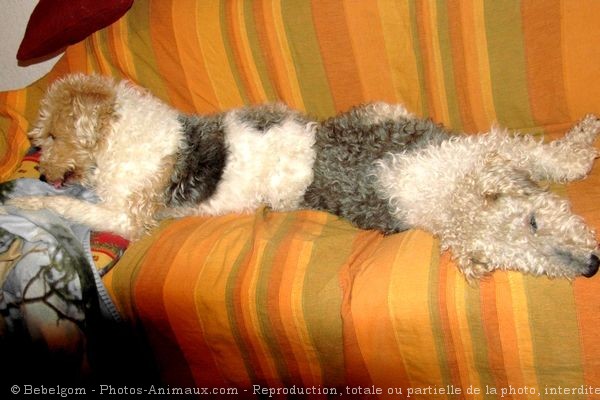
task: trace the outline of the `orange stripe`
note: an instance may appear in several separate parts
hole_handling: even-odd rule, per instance
[[[174,24],[174,18],[172,14],[172,9],[173,5],[171,1],[152,1],[149,12],[150,14],[149,20],[151,21],[150,26],[151,41],[156,59],[157,67],[162,77],[171,77],[165,81],[170,103],[181,111],[191,113],[196,111],[187,80],[182,78],[186,76],[182,63],[179,58],[180,53],[177,47],[177,41],[173,30]]]
[[[538,383],[534,365],[534,352],[529,310],[525,288],[524,276],[519,273],[510,272],[504,275],[508,277],[511,302],[512,308],[505,307],[506,317],[506,328],[502,330],[514,329],[516,342],[516,350],[508,349],[506,353],[511,353],[517,356],[519,364],[514,366],[515,374],[508,377],[518,379],[520,374],[522,387],[538,387]],[[511,354],[506,355],[505,359],[511,362],[518,362],[511,357]],[[512,312],[512,320],[508,314]]]
[[[398,2],[391,0],[378,0],[381,22],[381,28],[383,32],[386,52],[391,60],[388,69],[391,74],[392,83],[394,88],[394,101],[404,103],[408,109],[418,115],[423,115],[419,72],[415,57],[414,40],[412,36],[410,11],[408,2]],[[395,69],[392,65],[401,67]]]
[[[512,309],[512,302],[510,296],[505,295],[508,290],[506,274],[502,272],[496,272],[493,276],[482,282],[480,288],[482,325],[484,329],[489,367],[493,372],[494,384],[498,387],[508,387],[509,383],[518,387],[522,387],[522,376],[516,372],[520,372],[520,365],[518,355],[517,339],[514,330],[514,322],[512,318],[512,313],[507,311]]]
[[[209,219],[201,226],[186,237],[186,244],[180,252],[181,265],[185,265],[189,269],[181,268],[168,276],[175,291],[180,280],[190,281],[196,315],[192,318],[186,314],[184,319],[197,319],[211,349],[219,348],[219,352],[212,354],[216,364],[227,379],[238,385],[248,385],[250,381],[241,353],[233,333],[232,323],[225,301],[228,288],[228,278],[236,261],[246,244],[244,238],[248,233],[238,228],[247,224],[248,217],[232,216]],[[196,382],[201,382],[204,371],[199,369],[195,372]],[[172,303],[174,313],[178,313],[180,301]],[[196,352],[192,352],[198,360],[208,355]],[[195,344],[191,340],[188,345],[192,350]],[[187,337],[186,331],[182,331],[182,339]],[[196,278],[194,273],[198,269]]]
[[[172,11],[172,26],[178,57],[183,73],[178,79],[181,83],[186,85],[191,93],[191,101],[193,105],[193,111],[198,112],[212,112],[220,110],[219,103],[210,80],[201,50],[197,35],[191,35],[190,32],[196,31],[196,25],[204,23],[200,18],[199,10],[195,6],[195,2],[185,2],[181,0],[173,4]]]
[[[345,15],[348,27],[349,38],[360,77],[363,101],[375,100],[391,102],[397,101],[393,88],[393,81],[381,25],[380,12],[375,2],[353,2],[351,7],[345,7]]]
[[[128,28],[127,19],[123,18],[112,25],[106,31],[108,38],[108,43],[114,57],[114,63],[116,63],[119,68],[122,75],[135,82],[139,82],[134,59],[129,47],[128,36],[129,35]]]
[[[356,235],[350,260],[351,285],[348,294],[351,300],[349,304],[351,319],[344,318],[352,325],[344,326],[345,337],[350,331],[356,340],[351,343],[356,347],[355,359],[350,360],[348,375],[354,385],[374,385],[385,389],[390,388],[411,386],[406,369],[405,356],[399,347],[394,329],[394,322],[389,316],[373,321],[373,310],[381,310],[396,311],[390,308],[389,287],[397,249],[402,242],[404,235],[397,235],[384,238],[374,232],[361,232]],[[384,358],[381,353],[382,348],[387,350]],[[377,254],[377,263],[374,263],[374,254]],[[348,350],[348,344],[344,347]]]
[[[103,33],[98,31],[97,33],[89,37],[86,42],[88,45],[88,54],[90,62],[93,62],[97,65],[91,68],[95,71],[94,72],[109,76],[113,75],[111,57],[107,59],[107,56],[112,56],[111,54],[107,54],[103,51],[102,46],[105,42],[101,36]]]
[[[261,44],[264,48],[264,53],[269,55],[266,59],[268,65],[277,91],[278,97],[291,107],[302,110],[305,109],[304,103],[302,98],[295,67],[288,44],[284,25],[282,20],[281,5],[277,2],[264,1],[255,3],[256,17],[262,22],[257,24],[257,28]]]
[[[478,125],[476,120],[480,120],[483,113],[481,107],[480,82],[476,79],[472,82],[472,78],[477,78],[478,71],[468,58],[473,56],[473,46],[471,38],[473,35],[474,26],[471,18],[465,18],[468,8],[464,6],[464,2],[457,2],[456,6],[451,6],[447,7],[450,42],[452,54],[452,68],[454,72],[454,77],[458,106],[464,132],[474,132],[478,131]]]
[[[287,366],[291,376],[299,377],[306,386],[323,384],[319,358],[312,343],[308,330],[303,312],[303,294],[306,272],[311,260],[314,242],[301,239],[306,234],[319,236],[326,221],[327,216],[323,214],[319,216],[312,216],[311,221],[305,223],[301,222],[295,227],[293,232],[288,232],[281,245],[274,260],[274,265],[278,266],[272,273],[273,278],[269,285],[271,295],[277,298],[273,305],[271,314],[280,317],[274,319],[280,332],[279,337],[283,349],[290,349],[290,354],[286,354]],[[315,217],[321,219],[322,223],[313,223]]]
[[[394,254],[393,266],[394,270],[391,275],[388,291],[390,316],[397,347],[403,358],[409,386],[418,387],[426,384],[439,387],[443,386],[442,374],[438,357],[435,351],[434,332],[431,322],[430,309],[430,294],[428,290],[430,283],[430,264],[433,251],[436,245],[432,236],[424,231],[416,230],[395,237],[400,243],[386,239],[392,245],[392,249],[383,250],[388,253]],[[426,370],[413,367],[418,364],[424,366]],[[413,293],[408,297],[405,293]]]
[[[598,328],[600,324],[600,314],[597,309],[600,302],[600,280],[596,277],[592,279],[576,279],[573,284],[579,329],[582,351],[582,359],[585,381],[590,384],[600,382],[600,370],[597,365],[600,359],[600,342],[598,338]],[[588,178],[571,184],[567,186],[567,192],[574,213],[582,216],[588,225],[596,230],[596,237],[600,242],[600,214],[598,207],[600,200],[600,162],[597,160]],[[596,141],[596,148],[600,150],[600,141]]]
[[[487,49],[487,35],[485,27],[484,3],[478,0],[464,0],[460,5],[460,19],[458,23],[462,28],[465,62],[464,66],[468,81],[467,87],[469,95],[469,110],[472,114],[472,125],[466,123],[465,128],[480,132],[489,129],[491,123],[497,120],[494,104],[488,54]],[[448,7],[449,13],[454,13],[455,7]]]
[[[257,304],[256,300],[260,267],[265,257],[265,250],[269,244],[269,236],[268,231],[276,230],[283,221],[280,215],[273,213],[268,225],[255,222],[252,234],[253,238],[251,250],[241,264],[235,292],[236,319],[240,335],[244,341],[255,375],[261,379],[266,379],[269,384],[276,386],[279,382],[273,380],[278,376],[277,366],[274,361],[267,343],[263,334],[258,316],[261,311],[257,309]],[[261,210],[254,215],[260,219]]]
[[[196,10],[197,20],[195,28],[197,38],[201,51],[202,61],[205,66],[208,77],[215,91],[215,95],[219,104],[220,109],[227,109],[243,105],[243,100],[229,64],[224,41],[224,32],[221,25],[221,3],[209,1],[205,2],[200,1],[196,3]]]
[[[85,73],[90,73],[94,71],[90,63],[90,57],[88,57],[88,41],[86,40],[75,45],[67,47],[64,56],[65,62],[63,63],[59,62],[54,69],[58,73],[57,76],[63,75],[63,74],[80,72]]]
[[[233,0],[226,3],[226,10],[227,18],[230,22],[228,25],[232,48],[236,63],[247,92],[251,103],[264,103],[267,99],[267,95],[261,83],[261,79],[255,63],[253,57],[247,34],[247,29],[244,18],[244,1],[240,0],[237,1]]]
[[[181,297],[185,293],[179,288],[189,285],[192,281],[188,277],[174,285],[170,275],[172,269],[175,270],[180,267],[172,263],[175,258],[180,257],[181,243],[198,228],[199,218],[185,218],[167,226],[148,251],[140,268],[133,289],[136,313],[145,326],[151,343],[161,343],[153,348],[161,366],[173,362],[177,365],[188,365],[189,356],[181,353],[181,339],[178,340],[178,330],[185,332],[189,329],[189,334],[195,338],[194,348],[189,354],[196,354],[191,364],[194,370],[204,371],[204,376],[199,378],[201,383],[208,386],[215,385],[220,385],[224,383],[211,357],[205,357],[209,354],[209,349],[200,330],[196,326],[193,318],[189,319],[190,324],[179,320],[180,317],[187,320],[186,313],[176,313],[176,308],[189,310],[189,303],[194,300]],[[180,369],[173,371],[164,368],[160,373],[167,382],[180,382],[182,378]],[[165,302],[173,298],[185,300],[188,304],[183,304],[179,307]]]
[[[17,168],[30,145],[26,133],[29,124],[22,115],[23,115],[26,107],[27,91],[22,90],[10,91],[3,94],[4,99],[3,103],[6,108],[2,114],[9,118],[8,128],[6,136],[2,137],[3,142],[1,147],[3,151],[0,160],[0,181],[6,181]]]
[[[597,47],[600,42],[600,25],[597,20],[600,13],[600,3],[596,0],[580,0],[576,1],[561,1],[561,28],[563,36],[562,48],[554,50],[563,52],[564,72],[566,97],[568,101],[571,120],[575,120],[587,113],[593,112],[600,115],[600,81],[598,77],[598,67],[600,63],[600,52]]]
[[[419,38],[423,51],[423,55],[425,70],[425,81],[427,90],[428,106],[430,113],[430,117],[449,126],[450,122],[449,112],[446,102],[446,93],[443,70],[441,62],[441,57],[437,27],[437,7],[431,2],[423,1],[416,4],[419,33]]]
[[[349,34],[349,28],[343,12],[344,4],[335,2],[312,0],[314,22],[325,70],[335,105],[336,111],[346,110],[364,101],[361,85],[359,72],[353,54],[352,46],[348,40]]]
[[[562,52],[557,47],[562,41],[560,0],[547,0],[542,3],[533,1],[526,1],[522,3],[523,35],[525,42],[525,51],[527,59],[527,79],[531,111],[537,125],[553,125],[569,121],[569,114],[565,92],[563,74],[563,65]]]
[[[457,272],[456,267],[451,260],[449,252],[444,252],[440,258],[439,295],[440,323],[444,340],[446,355],[450,378],[453,384],[461,384],[463,381],[461,377],[461,369],[460,371],[461,362],[458,358],[464,353],[459,341],[455,339],[454,329],[456,317],[454,298],[454,279]]]
[[[481,387],[481,382],[475,366],[474,354],[472,350],[474,347],[468,319],[466,297],[466,291],[470,289],[463,275],[459,272],[458,268],[452,268],[450,273],[448,281],[452,289],[453,298],[449,302],[451,313],[451,330],[457,353],[458,369],[460,374],[462,387],[465,388],[472,384],[475,387]]]
[[[352,250],[347,263],[340,271],[340,283],[342,288],[343,298],[341,309],[343,325],[344,354],[347,380],[350,385],[363,386],[370,386],[373,382],[367,365],[370,361],[363,354],[363,347],[368,343],[363,343],[358,339],[364,336],[359,333],[359,329],[369,329],[368,324],[364,325],[354,309],[355,304],[361,304],[357,296],[355,282],[359,277],[372,254],[373,250],[381,240],[381,236],[371,231],[362,231],[357,233],[352,244]],[[390,359],[390,363],[400,366],[394,369],[400,376],[405,376],[405,372],[398,370],[404,368],[401,358],[399,363]],[[381,328],[382,332],[386,325],[390,328],[389,324],[384,324]],[[373,276],[375,279],[383,274]],[[380,295],[381,291],[374,294]],[[380,305],[382,300],[378,299]]]

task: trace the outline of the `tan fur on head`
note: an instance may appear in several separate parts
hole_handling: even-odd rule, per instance
[[[95,75],[74,74],[63,77],[50,86],[41,102],[38,120],[29,134],[33,145],[41,148],[40,173],[55,186],[60,186],[64,183],[77,183],[93,190],[99,199],[97,205],[65,196],[40,197],[32,196],[13,200],[13,204],[23,208],[52,210],[68,218],[87,225],[93,229],[111,231],[131,239],[139,237],[157,222],[153,216],[162,205],[164,188],[171,174],[174,156],[181,141],[181,127],[177,119],[178,112],[155,98],[148,92],[136,87],[127,81],[115,82],[112,78]]]
[[[82,185],[95,193],[98,201],[93,203],[66,196],[28,196],[9,200],[11,205],[28,209],[46,209],[96,230],[114,232],[130,239],[137,239],[155,226],[160,218],[177,215],[215,215],[231,212],[253,211],[263,203],[275,208],[292,207],[298,204],[312,177],[313,148],[315,124],[283,106],[274,109],[266,106],[249,109],[233,110],[212,116],[185,116],[147,91],[127,81],[114,82],[111,78],[78,74],[64,77],[50,87],[42,102],[38,122],[30,133],[33,144],[42,148],[40,171],[57,186],[65,182]],[[170,203],[172,187],[181,189],[182,203]],[[210,185],[202,184],[210,178]]]
[[[102,145],[115,118],[115,94],[114,84],[111,79],[99,76],[89,76],[79,74],[68,76],[54,83],[49,89],[41,104],[39,119],[29,134],[32,144],[43,149],[40,161],[40,173],[45,175],[48,181],[57,184],[69,179],[85,181],[95,162],[94,155]]]

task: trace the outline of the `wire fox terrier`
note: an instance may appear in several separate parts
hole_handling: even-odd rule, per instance
[[[589,114],[561,139],[545,144],[527,135],[512,135],[496,127],[485,135],[455,135],[429,120],[417,118],[401,106],[378,103],[363,105],[319,123],[280,104],[241,108],[210,116],[185,116],[129,82],[116,82],[103,76],[69,75],[53,84],[42,101],[39,120],[29,134],[33,144],[41,148],[40,171],[47,181],[57,186],[76,182],[93,190],[101,200],[94,204],[64,196],[19,198],[8,201],[14,205],[35,209],[46,208],[98,230],[110,231],[135,240],[164,218],[252,211],[264,204],[275,210],[320,209],[344,217],[360,228],[392,233],[415,227],[427,230],[438,236],[444,249],[451,249],[457,264],[468,280],[479,278],[496,269],[508,269],[553,277],[593,276],[599,268],[596,236],[580,217],[573,215],[566,201],[535,183],[544,180],[563,182],[584,178],[598,155],[592,144],[600,128],[600,119]]]

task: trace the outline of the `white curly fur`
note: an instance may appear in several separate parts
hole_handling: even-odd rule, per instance
[[[412,226],[422,228],[440,236],[443,248],[450,248],[462,272],[470,279],[478,278],[495,269],[513,269],[537,275],[572,277],[594,273],[597,269],[597,245],[595,233],[587,227],[581,218],[572,214],[568,202],[538,186],[534,181],[545,180],[564,182],[582,178],[590,171],[597,153],[591,145],[600,128],[600,119],[590,115],[585,118],[562,139],[545,144],[529,136],[511,136],[506,131],[494,129],[488,134],[472,136],[457,136],[436,146],[429,146],[417,152],[394,154],[378,162],[377,176],[381,191],[390,201],[396,216]]]
[[[67,218],[86,224],[95,230],[111,231],[131,239],[138,238],[154,226],[159,218],[189,215],[216,215],[225,213],[253,211],[263,203],[279,210],[295,208],[312,179],[313,146],[315,123],[296,120],[290,110],[290,117],[259,132],[238,118],[238,109],[224,114],[224,139],[228,154],[225,169],[214,194],[207,200],[198,204],[170,208],[165,198],[165,192],[171,182],[178,151],[186,145],[178,112],[145,91],[126,81],[116,83],[104,76],[68,75],[52,85],[42,102],[39,120],[30,134],[33,143],[43,149],[39,168],[49,181],[60,183],[71,180],[93,189],[101,200],[97,205],[65,196],[16,198],[9,202],[23,208],[52,210]],[[289,110],[280,104],[276,109],[284,115]],[[60,118],[69,114],[73,118]]]

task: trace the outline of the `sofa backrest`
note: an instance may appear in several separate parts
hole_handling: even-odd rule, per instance
[[[93,72],[131,79],[185,112],[212,112],[245,104],[281,101],[321,119],[358,103],[376,100],[404,103],[410,111],[443,123],[453,129],[471,132],[486,131],[492,122],[525,131],[562,130],[586,113],[600,111],[600,54],[598,50],[600,2],[593,0],[563,1],[482,1],[332,0],[306,1],[163,0],[159,1],[136,0],[130,10],[117,22],[68,48],[64,57],[47,78],[9,99],[9,108],[23,110],[24,121],[0,122],[1,131],[21,134],[35,114],[41,94],[48,82],[65,73],[74,71]]]

